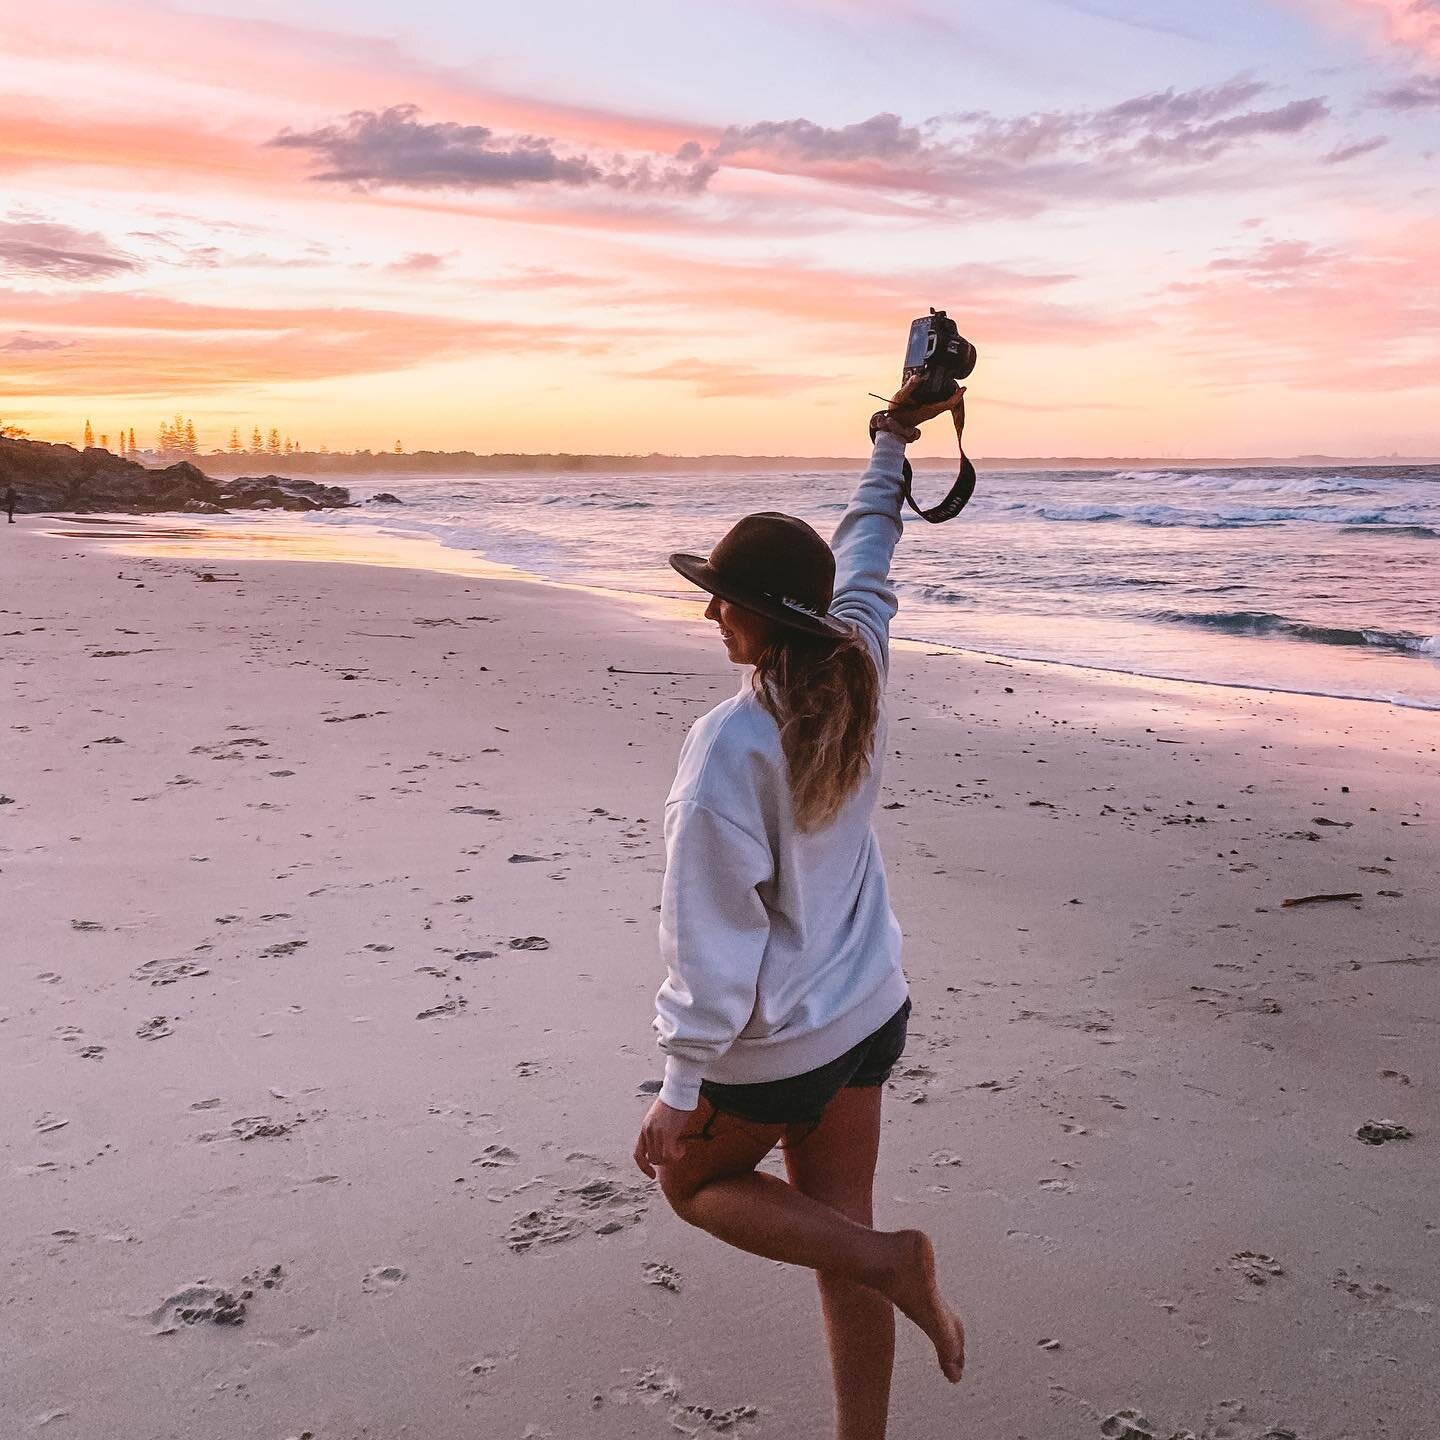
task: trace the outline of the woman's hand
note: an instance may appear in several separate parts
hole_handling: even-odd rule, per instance
[[[954,418],[957,435],[963,438],[965,415],[964,397],[967,388],[959,385],[947,399],[925,405],[910,404],[910,398],[923,382],[924,376],[917,375],[905,384],[893,397],[890,403],[890,414],[899,423],[913,428],[949,410]]]
[[[694,1112],[677,1110],[657,1099],[646,1114],[634,1152],[634,1158],[641,1171],[651,1178],[655,1178],[655,1167],[673,1163],[679,1160],[685,1144],[684,1137],[694,1122]]]

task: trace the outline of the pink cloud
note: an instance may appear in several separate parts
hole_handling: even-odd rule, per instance
[[[1209,278],[1172,284],[1170,314],[1160,316],[1166,332],[1185,335],[1180,348],[1224,384],[1240,386],[1262,380],[1310,390],[1383,391],[1440,386],[1440,221],[1392,219],[1389,231],[1377,225],[1370,233],[1384,238],[1362,246],[1315,247],[1304,242],[1269,241],[1244,254],[1211,261]]]
[[[592,352],[610,348],[607,337],[557,332],[556,327],[477,322],[473,319],[348,307],[244,308],[186,303],[155,296],[92,292],[62,296],[0,291],[0,303],[11,322],[45,329],[60,345],[3,347],[8,352],[25,351],[23,362],[8,363],[0,354],[0,388],[13,395],[174,395],[401,370],[438,359],[522,347]]]

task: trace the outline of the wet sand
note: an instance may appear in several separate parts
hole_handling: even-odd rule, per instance
[[[149,556],[119,553],[126,527],[31,518],[3,533],[6,694],[0,813],[0,1072],[6,1290],[0,1434],[69,1437],[633,1437],[683,1435],[828,1436],[828,1382],[811,1277],[734,1253],[677,1221],[628,1157],[659,1063],[650,1034],[663,801],[687,725],[738,683],[705,622],[674,607],[532,583],[431,546],[326,535],[368,564],[324,563],[272,525],[263,545],[182,525]],[[1143,680],[913,648],[897,650],[882,830],[915,998],[911,1048],[888,1092],[878,1223],[928,1229],[971,1340],[966,1381],[946,1386],[922,1336],[901,1331],[894,1436],[1423,1439],[1434,1424],[1440,1296],[1440,907],[1436,893],[1440,720],[1422,711]]]

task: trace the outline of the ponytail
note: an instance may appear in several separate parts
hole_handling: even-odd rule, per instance
[[[753,683],[760,702],[777,723],[786,764],[796,826],[805,833],[827,826],[870,772],[881,693],[881,681],[872,656],[857,631],[838,641],[791,632],[771,640],[754,666]]]

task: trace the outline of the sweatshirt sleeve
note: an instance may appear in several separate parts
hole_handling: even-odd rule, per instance
[[[833,615],[857,625],[877,656],[882,672],[888,667],[889,625],[899,606],[889,575],[890,562],[901,535],[901,490],[904,443],[898,436],[882,431],[876,437],[871,460],[831,541],[837,565],[835,594],[830,610]]]
[[[660,1099],[677,1110],[694,1110],[707,1065],[726,1052],[750,1020],[755,1002],[759,969],[769,935],[769,917],[757,888],[773,876],[773,863],[769,847],[726,818],[700,804],[685,800],[672,802],[665,814],[666,867],[661,902],[660,943],[668,974],[657,995],[654,1027],[667,1063]]]

